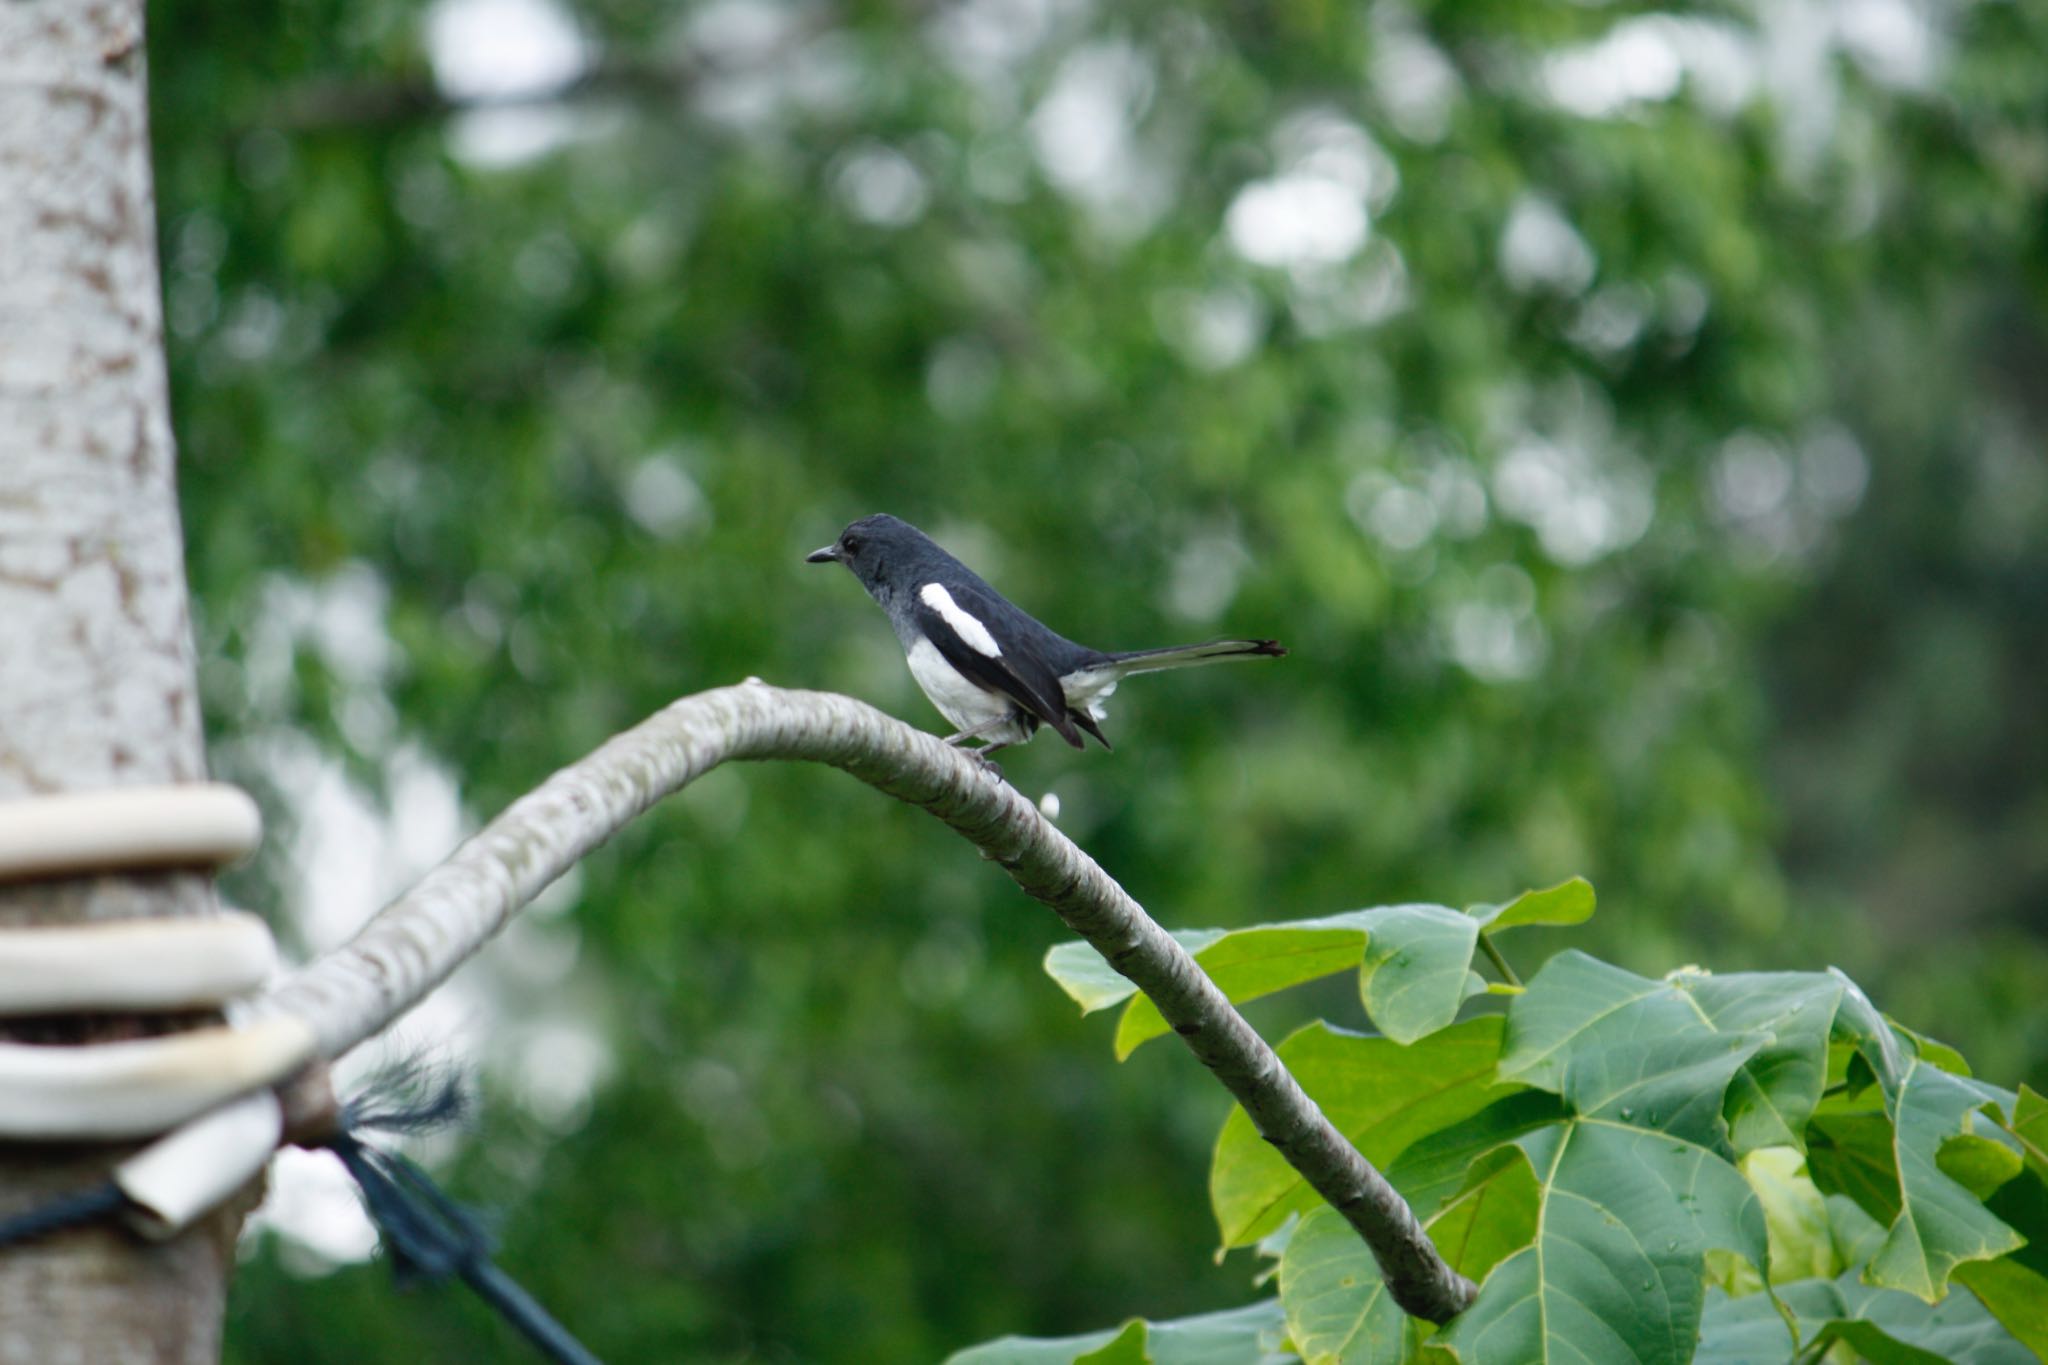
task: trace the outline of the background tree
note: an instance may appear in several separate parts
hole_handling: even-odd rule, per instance
[[[0,800],[203,780],[206,774],[180,538],[163,356],[139,4],[13,4],[0,13]],[[146,1244],[115,1229],[90,1229],[29,1253],[0,1257],[0,1360],[141,1359],[197,1364],[219,1359],[222,1306],[234,1237],[245,1209],[227,1208],[164,1244]],[[183,871],[45,879],[0,888],[0,923],[8,927],[209,914],[217,909],[211,876]],[[10,1214],[107,1176],[104,1145],[0,1145],[0,1193]],[[0,1033],[8,1042],[82,1043],[195,1026],[204,1020],[191,1013],[142,1019],[115,1015],[6,1019]]]
[[[1414,897],[1478,901],[1585,872],[1610,904],[1585,946],[1635,968],[1843,965],[1898,1015],[1950,1034],[1990,1076],[2044,1080],[2042,730],[2041,202],[2047,161],[2039,15],[2012,5],[1621,12],[1569,4],[1262,8],[981,4],[941,7],[307,3],[160,6],[152,36],[173,372],[210,719],[225,762],[302,828],[239,888],[248,903],[302,910],[311,943],[553,766],[677,693],[747,676],[848,690],[911,718],[928,716],[873,614],[797,560],[854,515],[886,508],[927,526],[1029,606],[1086,638],[1138,644],[1201,629],[1280,635],[1296,657],[1256,675],[1187,676],[1119,699],[1116,755],[1026,751],[1007,766],[1022,791],[1060,795],[1063,826],[1169,923],[1231,925]],[[465,1191],[507,1204],[507,1259],[603,1353],[701,1358],[917,1359],[1008,1329],[1056,1331],[1245,1301],[1247,1265],[1187,1259],[1210,1229],[1198,1190],[1221,1107],[1177,1060],[1110,1068],[1034,965],[1055,935],[945,838],[806,773],[719,774],[588,868],[567,911],[510,941],[440,1016],[487,1038],[493,1104],[454,1168]],[[265,1241],[232,1303],[235,1349],[250,1359],[456,1352],[490,1329],[454,1301],[391,1302],[374,1268],[302,1285]],[[1327,1007],[1311,995],[1254,1016],[1273,1031]]]

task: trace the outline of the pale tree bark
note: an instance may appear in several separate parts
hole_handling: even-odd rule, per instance
[[[196,780],[204,774],[163,362],[140,0],[10,0],[0,6],[0,798],[121,785]],[[151,1246],[113,1228],[74,1232],[0,1254],[0,1364],[216,1361],[236,1215],[221,1213],[175,1241]],[[189,873],[56,879],[0,888],[0,925],[211,913],[211,877]],[[115,1148],[0,1146],[0,1210],[12,1211],[103,1177]],[[178,1018],[9,1021],[0,1036],[55,1042],[126,1036],[194,1022]]]

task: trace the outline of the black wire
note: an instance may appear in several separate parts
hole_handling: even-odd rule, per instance
[[[0,1221],[0,1248],[106,1218],[121,1210],[127,1203],[126,1197],[111,1180],[101,1184],[56,1197],[48,1202]]]
[[[477,1214],[447,1196],[417,1165],[405,1157],[364,1144],[346,1128],[329,1142],[361,1190],[367,1212],[379,1229],[400,1285],[439,1280],[455,1274],[556,1365],[602,1365],[598,1360],[490,1259],[494,1245]]]
[[[601,1365],[599,1359],[585,1348],[518,1284],[487,1258],[465,1260],[460,1272],[465,1282],[541,1351],[560,1365]]]

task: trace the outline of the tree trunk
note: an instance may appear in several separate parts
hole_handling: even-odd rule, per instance
[[[13,0],[0,6],[0,799],[87,788],[200,779],[204,771],[166,395],[147,121],[142,0]],[[148,1245],[113,1227],[68,1233],[0,1254],[0,1364],[217,1361],[227,1274],[237,1216],[220,1213],[169,1244]],[[206,913],[215,907],[209,875],[177,874],[59,879],[0,888],[0,925]],[[119,1151],[109,1147],[0,1147],[0,1211],[12,1212],[101,1178]],[[193,1018],[0,1020],[0,1036],[43,1043],[123,1036],[190,1024],[195,1020]]]

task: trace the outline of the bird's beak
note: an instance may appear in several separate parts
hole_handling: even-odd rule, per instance
[[[836,562],[840,558],[837,543],[820,548],[812,552],[805,557],[805,563],[814,563]]]

